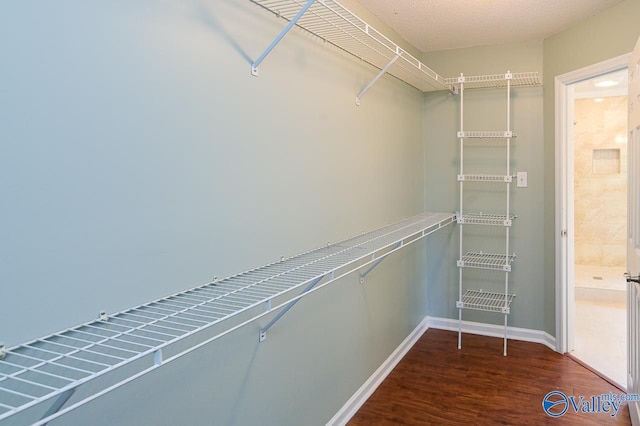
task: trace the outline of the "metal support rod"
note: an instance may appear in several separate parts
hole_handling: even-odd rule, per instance
[[[464,81],[464,74],[461,73],[459,80],[460,85],[459,89],[460,101],[460,134],[464,136]],[[464,176],[464,137],[459,137],[460,161],[459,170],[460,176]],[[459,183],[459,209],[460,207],[459,217],[463,217],[464,211],[464,182],[462,179]],[[458,309],[458,349],[460,350],[462,346],[462,304]],[[463,268],[459,268],[458,287],[459,296],[458,301],[462,302],[463,298],[462,286],[463,278]],[[462,260],[463,252],[463,231],[464,225],[459,226],[459,259]]]
[[[508,320],[508,316],[506,313],[504,316],[504,333],[503,352],[503,356],[507,356],[507,344]]]
[[[296,15],[287,25],[275,39],[251,66],[251,74],[258,77],[258,67],[261,63],[285,36],[316,0],[309,0]]]
[[[300,297],[291,302],[285,307],[264,327],[260,330],[259,335],[259,341],[261,342],[266,339],[266,332],[300,300]],[[299,295],[303,295],[308,292],[320,282],[326,275],[323,275],[311,282]]]
[[[384,260],[385,260],[390,253],[386,253],[379,258],[364,272],[360,274],[360,278],[359,279],[361,284],[365,283],[364,282],[364,278]],[[403,245],[403,241],[400,241],[393,246],[391,250],[395,250]]]
[[[58,412],[71,397],[75,392],[77,388],[72,388],[62,393],[59,397],[58,397],[54,403],[41,418],[41,420],[46,418]],[[43,424],[43,426],[47,426],[48,422]]]
[[[399,51],[394,58],[392,58],[388,64],[381,70],[371,82],[364,87],[356,97],[356,105],[359,106],[361,98],[365,95],[368,90],[376,83],[379,78],[381,78],[403,53],[402,51]]]
[[[511,79],[512,75],[510,71],[505,74],[506,84],[506,122],[508,134],[511,134],[511,116],[510,112],[511,106]],[[506,138],[506,173],[508,177],[511,173],[510,163],[511,161],[511,137]],[[510,249],[510,229],[508,226],[505,230],[505,264],[508,264],[509,253]],[[503,356],[507,356],[508,315],[505,312],[504,319],[504,331]],[[505,273],[504,298],[504,305],[505,311],[508,307],[509,279],[509,269]],[[506,217],[510,217],[510,195],[511,183],[507,181],[506,188]]]

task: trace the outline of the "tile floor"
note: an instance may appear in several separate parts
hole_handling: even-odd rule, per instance
[[[601,268],[576,265],[575,278],[575,293],[576,297],[575,312],[575,350],[572,354],[624,388],[626,387],[626,355],[627,351],[626,304],[626,285],[623,274],[624,270],[617,268]]]

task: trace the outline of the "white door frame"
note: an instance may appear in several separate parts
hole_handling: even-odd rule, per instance
[[[555,78],[555,193],[556,269],[556,350],[561,353],[567,352],[573,345],[573,326],[574,314],[573,310],[574,290],[573,264],[574,258],[573,212],[573,127],[567,124],[573,121],[573,103],[568,101],[573,98],[571,84],[600,75],[626,68],[632,54],[628,53],[584,68],[560,75]]]

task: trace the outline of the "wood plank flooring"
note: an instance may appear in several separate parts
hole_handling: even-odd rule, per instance
[[[558,390],[566,395],[586,398],[611,392],[618,394],[623,392],[567,356],[556,353],[544,345],[510,340],[508,344],[508,357],[502,356],[502,339],[467,334],[463,334],[462,349],[457,350],[457,332],[430,329],[421,338],[351,420],[349,425],[492,425],[496,424],[513,425],[631,425],[627,404],[623,403],[615,418],[605,413],[576,413],[571,406],[563,416],[555,418],[548,416],[542,408],[542,400],[548,392]]]

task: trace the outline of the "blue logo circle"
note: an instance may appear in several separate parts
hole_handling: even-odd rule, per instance
[[[566,413],[569,407],[569,402],[567,396],[563,392],[557,391],[552,391],[545,395],[542,402],[542,406],[545,412],[550,416],[555,418],[560,417]]]

